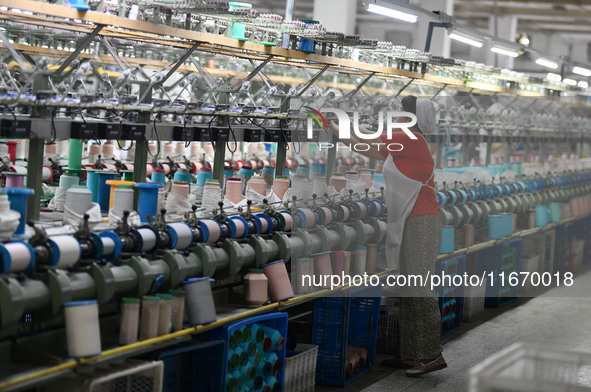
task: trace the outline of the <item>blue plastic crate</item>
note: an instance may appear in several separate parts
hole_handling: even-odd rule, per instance
[[[157,353],[151,358],[163,361],[164,365],[163,382],[163,392],[177,392],[191,390],[197,385],[199,385],[199,391],[208,392],[217,392],[222,391],[225,385],[224,363],[226,362],[226,343],[222,340],[217,340],[200,344],[193,344],[179,345]]]
[[[584,264],[588,264],[591,263],[591,217],[589,217],[584,220],[585,224],[582,231],[583,231],[582,238],[585,242],[583,262]]]
[[[566,229],[565,225],[560,225],[555,228],[556,236],[555,246],[554,267],[554,272],[561,272],[565,270],[566,247],[567,240],[566,237]]]
[[[230,325],[224,326],[222,329],[215,332],[222,338],[223,338],[226,344],[226,358],[228,358],[228,354],[230,350],[230,337],[236,330],[246,326],[250,326],[254,324],[260,324],[274,329],[279,331],[280,335],[286,339],[287,339],[288,314],[286,313],[279,312],[252,317]],[[277,355],[282,364],[280,371],[275,376],[278,382],[283,385],[284,379],[284,373],[286,353],[286,348],[284,344],[280,351],[274,351]],[[227,359],[222,366],[225,381],[227,372]],[[224,381],[224,387],[219,391],[226,391],[225,383]]]
[[[512,273],[520,274],[521,268],[521,261],[522,239],[518,238],[505,242],[501,245],[496,246],[483,251],[484,252],[489,252],[486,258],[487,283],[485,305],[492,307],[499,307],[517,299],[521,278],[518,285],[512,286],[509,283],[509,279]],[[505,274],[502,282],[501,280],[501,273]],[[491,280],[490,275],[491,271],[493,275]]]
[[[360,287],[351,291],[349,297],[332,297],[320,298],[315,301],[312,340],[312,344],[319,346],[316,371],[316,383],[322,385],[345,386],[368,372],[375,358],[377,335],[382,287]],[[364,348],[369,352],[370,363],[362,370],[351,376],[347,376],[346,371],[347,346]]]
[[[564,258],[563,271],[575,271],[574,265],[575,261],[575,257],[574,252],[576,240],[575,233],[575,223],[571,222],[564,225],[565,231],[565,254]]]
[[[441,286],[437,288],[436,292],[442,320],[441,325],[441,334],[443,338],[455,331],[459,329],[462,317],[463,298],[464,286],[457,287],[450,285],[448,286]],[[453,278],[456,275],[464,275],[466,268],[466,257],[462,255],[439,261],[436,265],[436,272],[440,277],[442,273]]]

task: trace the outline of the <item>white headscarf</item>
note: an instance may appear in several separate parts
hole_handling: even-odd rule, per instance
[[[430,99],[426,98],[417,98],[416,105],[416,110],[417,124],[422,133],[431,133],[435,132],[436,128],[436,111],[433,103]]]

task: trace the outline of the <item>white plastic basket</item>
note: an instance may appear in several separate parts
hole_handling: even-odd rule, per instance
[[[387,354],[396,354],[399,312],[399,307],[392,306],[390,307],[381,307],[378,322],[378,332],[377,337],[376,352]]]
[[[555,349],[529,343],[517,343],[493,355],[470,370],[470,392],[591,392],[591,353],[584,353]]]
[[[487,278],[486,276],[480,286],[467,286],[464,288],[464,292],[462,314],[462,321],[470,322],[476,320],[484,315],[485,301],[487,282]]]
[[[54,383],[49,384],[41,388],[41,392],[61,392],[65,391],[72,392],[161,392],[163,385],[163,372],[164,366],[162,361],[149,362],[136,360],[128,360],[122,363],[110,364],[105,367],[97,368],[93,373],[87,374],[78,374],[73,377],[60,380]]]
[[[295,351],[300,353],[293,356],[286,358],[286,363],[284,377],[284,392],[312,392],[314,391],[318,346],[309,344],[298,344]]]

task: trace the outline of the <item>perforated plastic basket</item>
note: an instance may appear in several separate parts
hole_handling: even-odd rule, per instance
[[[591,353],[584,353],[562,350],[558,350],[534,344],[517,343],[491,356],[470,370],[470,392],[591,392]]]
[[[284,387],[283,392],[313,392],[314,390],[316,369],[316,363],[318,351],[318,346],[309,344],[303,344],[299,343],[296,347],[295,351],[297,354],[287,357],[286,361],[284,379]]]
[[[377,287],[364,287],[351,290],[348,297],[334,297],[320,298],[315,301],[312,343],[319,346],[317,364],[316,382],[323,385],[340,386],[345,386],[368,372],[375,358],[377,335],[382,286]],[[346,376],[346,360],[348,347],[366,348],[369,354],[369,364],[352,376]]]
[[[111,364],[100,367],[90,374],[78,374],[72,377],[66,378],[53,383],[41,386],[39,390],[43,392],[61,392],[65,391],[72,392],[158,392],[162,391],[163,379],[163,363],[160,361],[149,362],[137,360],[128,360],[122,363]]]
[[[455,331],[459,329],[462,317],[463,298],[464,286],[457,287],[452,285],[443,284],[436,289],[442,322],[442,338],[447,336]],[[447,276],[453,277],[456,275],[464,275],[466,268],[466,256],[457,256],[439,261],[436,265],[436,274],[441,276],[442,272]]]

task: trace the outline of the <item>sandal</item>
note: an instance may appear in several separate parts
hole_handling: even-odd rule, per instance
[[[414,367],[406,371],[406,376],[411,377],[419,377],[425,375],[434,371],[441,370],[448,367],[443,357],[444,356],[439,356],[439,357],[433,360],[426,363],[422,362],[418,362]]]
[[[404,360],[393,358],[381,361],[381,366],[392,368],[401,369],[411,369],[418,365],[419,363],[418,361],[408,360]]]

